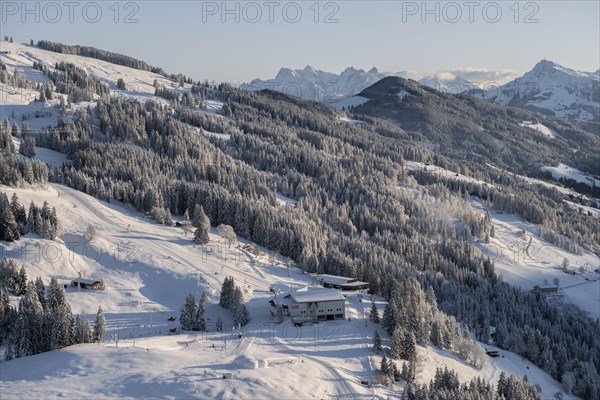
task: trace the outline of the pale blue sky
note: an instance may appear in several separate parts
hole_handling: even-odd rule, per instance
[[[42,39],[93,46],[134,56],[172,72],[181,72],[198,79],[245,82],[252,79],[273,77],[281,67],[302,68],[308,64],[316,68],[338,73],[349,66],[366,69],[375,66],[382,71],[433,71],[464,68],[510,69],[525,73],[540,59],[546,58],[575,69],[594,71],[600,68],[600,7],[598,1],[548,1],[524,2],[506,1],[473,1],[471,7],[464,1],[426,3],[432,14],[425,14],[421,1],[356,1],[318,2],[319,14],[315,14],[315,1],[272,1],[240,2],[233,14],[223,15],[222,1],[152,1],[118,2],[118,16],[113,1],[75,1],[70,22],[69,7],[61,0],[50,6],[48,2],[28,2],[25,11],[21,1],[1,0],[1,35],[11,35],[19,42]],[[132,13],[137,22],[125,23],[126,16]],[[326,16],[332,14],[337,22],[325,23]],[[296,19],[298,5],[303,14]],[[228,7],[234,9],[236,2],[228,2]],[[257,17],[257,4],[263,16]],[[528,16],[536,22],[525,23]],[[97,15],[97,4],[103,12]]]

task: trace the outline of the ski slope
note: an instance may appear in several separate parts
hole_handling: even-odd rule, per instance
[[[65,283],[79,275],[104,281],[106,289],[98,291],[67,289],[67,298],[75,313],[82,312],[91,320],[100,304],[107,319],[106,343],[73,346],[62,350],[3,362],[0,389],[7,398],[40,397],[78,398],[92,392],[98,398],[165,397],[192,398],[267,398],[276,393],[281,398],[400,398],[401,390],[375,385],[370,388],[360,384],[362,380],[372,381],[381,361],[369,348],[375,325],[368,320],[371,299],[354,293],[347,294],[347,319],[296,328],[288,320],[279,326],[272,323],[269,314],[270,286],[294,288],[312,284],[312,277],[286,264],[279,255],[253,256],[237,246],[226,247],[213,232],[208,246],[194,245],[180,228],[162,226],[123,205],[103,202],[61,185],[51,183],[46,187],[22,189],[0,187],[9,196],[16,192],[22,203],[47,201],[56,207],[63,231],[59,239],[51,242],[30,233],[15,244],[0,243],[0,253],[23,262],[30,277],[41,276],[46,284],[53,276]],[[420,348],[419,353],[425,366],[417,377],[424,382],[429,380],[433,365],[456,367],[461,381],[477,375],[496,381],[500,370],[520,376],[526,371],[532,383],[539,383],[548,397],[559,390],[558,383],[513,353],[502,352],[506,359],[490,359],[488,367],[478,371],[438,349]],[[169,329],[179,325],[167,320],[171,315],[177,318],[186,294],[190,292],[198,297],[203,291],[209,295],[206,313],[209,332],[171,335]],[[242,329],[243,338],[233,331],[231,314],[218,306],[218,297],[223,278],[230,274],[243,289],[252,322]],[[96,228],[96,236],[90,244],[82,236],[89,223]],[[214,322],[222,314],[226,329],[215,333]],[[385,302],[381,299],[375,299],[382,313]],[[223,379],[223,373],[231,373],[231,379]],[[389,345],[389,339],[384,335],[384,345]]]
[[[53,52],[29,45],[2,41],[0,45],[0,50],[9,54],[4,53],[0,55],[0,60],[6,64],[9,71],[18,70],[21,75],[36,82],[47,82],[47,77],[32,67],[34,61],[43,63],[51,67],[60,62],[66,62],[71,63],[85,70],[87,74],[96,78],[107,85],[115,95],[130,97],[142,101],[155,97],[154,81],[157,80],[158,84],[174,90],[184,91],[189,90],[189,85],[179,89],[172,80],[151,72],[139,70],[88,57]],[[126,91],[118,90],[116,84],[119,79],[123,79],[126,86]],[[167,100],[161,99],[167,104]]]
[[[471,202],[471,206],[482,211],[487,210],[490,214],[494,225],[495,237],[490,238],[490,244],[480,241],[473,243],[482,253],[494,261],[496,273],[502,276],[505,281],[524,290],[532,290],[534,286],[552,286],[557,278],[559,290],[557,294],[550,296],[556,300],[573,304],[588,313],[592,319],[600,318],[600,273],[594,272],[596,268],[600,267],[600,257],[584,249],[581,255],[575,254],[558,247],[539,238],[539,227],[525,221],[513,214],[499,213],[488,208],[477,199],[473,198]],[[569,261],[568,273],[563,270],[562,263],[565,258]]]
[[[544,125],[540,123],[534,124],[530,121],[524,121],[518,125],[529,128],[535,130],[548,137],[553,139],[560,136],[557,132],[552,129],[547,127]]]
[[[551,173],[554,179],[558,179],[562,178],[575,180],[577,182],[584,183],[592,187],[596,186],[600,186],[600,180],[593,177],[588,174],[577,169],[561,163],[556,167],[549,167],[551,166],[542,167],[542,170],[547,171]]]

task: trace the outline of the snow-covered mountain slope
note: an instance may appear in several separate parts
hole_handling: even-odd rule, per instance
[[[104,281],[106,289],[98,291],[67,289],[67,298],[74,312],[81,312],[91,320],[99,304],[104,309],[107,322],[106,343],[79,345],[55,351],[3,362],[0,389],[6,398],[41,397],[79,397],[91,392],[98,398],[149,398],[173,396],[183,398],[271,398],[274,392],[281,398],[400,398],[401,392],[376,384],[370,387],[360,384],[361,380],[372,380],[382,358],[369,349],[375,326],[368,318],[371,303],[356,293],[347,293],[346,313],[349,319],[322,323],[311,326],[295,327],[288,321],[276,326],[269,316],[270,287],[298,287],[312,284],[312,277],[295,268],[289,268],[280,256],[254,256],[235,245],[227,247],[211,232],[209,246],[196,246],[179,228],[162,226],[118,203],[105,203],[63,185],[51,184],[46,187],[24,189],[0,188],[10,196],[16,192],[22,203],[47,201],[56,208],[64,229],[58,241],[49,241],[30,234],[14,245],[1,242],[2,254],[24,263],[30,277],[41,276],[46,284],[53,276],[65,282],[79,275]],[[455,369],[461,381],[481,376],[496,384],[501,371],[520,376],[527,374],[531,383],[540,384],[544,397],[560,391],[560,385],[528,361],[512,353],[501,350],[503,357],[489,359],[481,370],[471,367],[455,356],[439,349],[419,347],[418,382],[428,382],[436,366]],[[169,329],[179,325],[167,320],[171,315],[177,317],[186,293],[199,294],[204,291],[208,294],[207,317],[209,332],[169,335]],[[243,287],[252,322],[242,329],[243,337],[231,329],[232,317],[218,306],[218,292],[225,276],[233,276],[237,284]],[[82,236],[89,223],[96,227],[96,236],[90,244]],[[213,323],[222,314],[227,329],[216,333]],[[375,297],[381,313],[386,301]],[[384,334],[383,344],[389,347],[390,339]],[[223,374],[231,374],[230,379],[223,379]]]
[[[347,106],[345,99],[353,96],[385,77],[396,76],[415,80],[424,85],[445,93],[455,94],[468,92],[497,104],[519,107],[552,115],[583,120],[591,120],[600,118],[600,72],[585,72],[573,70],[559,65],[551,61],[543,60],[523,76],[506,82],[517,74],[512,71],[493,71],[472,69],[441,71],[434,73],[423,73],[412,71],[403,71],[395,73],[383,73],[374,68],[366,72],[360,69],[348,68],[340,74],[326,72],[307,66],[303,69],[282,68],[274,79],[265,80],[257,79],[247,84],[243,84],[242,88],[253,90],[271,89],[310,100],[332,103],[340,108]]]
[[[584,249],[578,254],[565,250],[540,238],[540,227],[525,221],[516,215],[495,211],[474,196],[470,202],[470,208],[483,213],[488,212],[492,218],[495,234],[488,243],[476,240],[471,244],[495,263],[495,271],[508,283],[527,291],[532,290],[534,286],[544,286],[553,285],[555,280],[560,284],[556,298],[576,306],[588,313],[592,319],[600,318],[600,273],[594,271],[600,263],[600,259],[596,254]],[[407,162],[407,170],[426,170],[461,182],[486,183],[436,166],[431,166],[416,162]],[[411,192],[416,196],[424,196],[418,186],[412,187],[403,185],[398,187],[399,190]],[[561,265],[564,259],[568,259],[569,267],[566,272]],[[435,199],[430,198],[432,205]]]
[[[583,72],[570,69],[548,60],[542,60],[530,71],[521,77],[497,88],[491,88],[481,95],[488,100],[497,104],[514,106],[541,112],[546,114],[582,120],[591,120],[600,118],[600,77],[597,72]]]
[[[296,69],[282,68],[274,79],[264,80],[256,79],[249,83],[241,86],[242,88],[252,90],[259,90],[268,89],[275,90],[307,99],[329,103],[333,102],[338,99],[354,95],[386,76],[374,68],[368,71],[351,67],[346,69],[340,75],[320,70],[316,70],[310,66],[307,66],[303,69]]]
[[[43,83],[47,81],[47,77],[33,68],[33,62],[40,62],[50,67],[60,62],[66,62],[71,63],[85,70],[87,74],[98,79],[109,86],[113,95],[136,98],[142,102],[150,97],[158,99],[155,95],[154,81],[170,89],[184,91],[189,89],[189,84],[182,88],[178,88],[171,79],[148,71],[139,70],[88,57],[53,52],[29,45],[0,41],[0,60],[7,65],[9,71],[18,70],[21,76],[34,81]],[[10,92],[11,96],[9,100],[13,103],[20,99],[21,104],[27,104],[33,99],[21,93],[36,95],[35,91],[23,91],[19,89]],[[117,90],[117,82],[120,78],[124,81],[126,90]],[[161,102],[167,102],[162,98]]]

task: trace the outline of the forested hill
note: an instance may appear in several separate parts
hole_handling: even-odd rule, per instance
[[[70,162],[49,169],[48,180],[66,185],[106,201],[124,202],[164,223],[173,215],[191,214],[200,205],[214,226],[231,225],[237,235],[290,258],[306,271],[349,276],[370,282],[372,293],[385,296],[392,303],[401,303],[402,286],[415,285],[434,294],[439,308],[471,327],[477,339],[489,343],[491,328],[496,328],[495,344],[528,358],[556,379],[572,381],[570,391],[586,399],[597,399],[600,365],[600,325],[578,308],[547,301],[545,297],[507,284],[496,273],[493,261],[474,246],[495,237],[491,212],[500,211],[518,215],[538,227],[539,237],[574,255],[600,250],[600,219],[572,204],[591,201],[517,176],[514,172],[530,173],[537,166],[562,160],[589,172],[598,156],[598,138],[577,124],[542,120],[565,137],[550,139],[517,123],[539,117],[535,114],[499,107],[472,99],[442,95],[405,80],[384,80],[361,94],[372,99],[354,111],[377,116],[348,115],[333,108],[270,91],[249,92],[223,84],[216,87],[197,82],[169,88],[154,79],[155,96],[127,91],[115,92],[117,82],[79,77],[86,72],[66,64],[35,66],[46,83],[37,85],[3,68],[2,79],[37,90],[36,101],[20,107],[21,115],[2,125],[0,172],[19,168],[11,137],[34,138],[37,146],[66,154]],[[44,100],[56,105],[57,121],[48,128],[29,129],[42,93]],[[81,106],[57,99],[84,90],[89,102]],[[1,184],[25,185],[22,180],[12,181],[2,172]],[[280,206],[277,199],[283,194],[295,205]],[[487,205],[484,212],[473,209],[472,201]],[[566,154],[571,146],[578,146],[577,158]],[[407,322],[391,316],[391,328]],[[432,164],[439,169],[412,168]]]
[[[422,135],[423,141],[428,141],[441,153],[457,161],[472,161],[480,164],[489,163],[514,172],[534,176],[540,176],[540,168],[547,165],[567,164],[589,173],[599,174],[600,156],[596,150],[600,147],[600,124],[593,122],[576,122],[510,107],[500,107],[467,94],[455,95],[440,92],[411,80],[395,77],[387,77],[358,94],[370,100],[352,109],[356,113],[391,119],[403,129]],[[524,122],[543,125],[558,133],[553,137],[530,128]]]

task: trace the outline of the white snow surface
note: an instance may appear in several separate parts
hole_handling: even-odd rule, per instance
[[[34,61],[41,62],[51,67],[62,61],[72,63],[85,70],[87,74],[96,78],[110,87],[114,95],[118,95],[135,98],[143,102],[151,97],[156,99],[154,95],[155,90],[153,85],[155,79],[162,85],[173,90],[185,91],[190,89],[187,84],[185,88],[173,87],[173,81],[155,73],[135,69],[88,57],[58,53],[46,50],[33,46],[3,41],[0,44],[0,51],[10,51],[10,54],[1,54],[0,58],[6,65],[10,72],[16,69],[24,76],[38,82],[47,78],[38,71],[34,70],[32,66]],[[121,77],[127,86],[125,91],[117,90],[116,83]]]
[[[600,318],[600,274],[594,271],[600,264],[600,258],[595,254],[584,249],[580,255],[564,250],[539,238],[539,226],[531,224],[512,214],[499,213],[489,209],[477,199],[473,198],[471,204],[474,209],[487,210],[493,218],[495,237],[491,237],[489,245],[480,240],[472,244],[494,262],[496,273],[502,277],[508,283],[524,290],[532,290],[534,286],[548,286],[554,284],[554,280],[558,279],[559,292],[551,297],[555,300],[576,305],[594,319]],[[569,261],[568,274],[562,269],[561,264],[565,258]]]
[[[55,351],[3,362],[0,389],[5,398],[57,397],[78,398],[93,396],[97,398],[271,398],[276,394],[278,398],[400,398],[401,388],[389,389],[377,384],[370,388],[360,384],[361,380],[372,380],[381,359],[369,349],[374,326],[368,319],[371,302],[355,293],[347,293],[347,319],[296,328],[288,321],[274,326],[269,316],[270,287],[280,285],[296,288],[313,284],[312,277],[286,265],[281,256],[253,256],[237,246],[226,247],[212,231],[209,246],[194,245],[180,228],[162,226],[121,204],[103,202],[57,183],[28,189],[0,188],[9,195],[16,192],[22,204],[47,202],[56,208],[63,230],[58,240],[50,241],[30,233],[16,243],[0,242],[0,254],[23,262],[30,277],[40,276],[47,284],[52,276],[66,283],[78,276],[102,280],[107,289],[95,291],[69,288],[66,296],[75,313],[81,312],[92,321],[98,306],[102,306],[108,322],[104,344],[78,345]],[[430,379],[433,364],[457,369],[461,381],[479,375],[495,382],[501,370],[521,377],[526,371],[531,382],[540,384],[544,394],[549,396],[560,390],[559,385],[546,374],[512,353],[501,352],[507,358],[489,359],[489,365],[478,371],[439,349],[420,349],[419,353],[424,366],[417,378],[423,381]],[[179,328],[178,321],[170,322],[167,317],[178,315],[186,293],[208,293],[207,318],[209,332],[169,334],[169,328]],[[239,332],[233,332],[231,314],[217,306],[222,279],[229,274],[243,290],[252,321]],[[96,236],[90,244],[82,236],[89,223],[96,228]],[[225,326],[224,332],[215,332],[214,323],[218,315],[222,315]],[[386,302],[376,297],[375,301],[382,312]],[[389,345],[389,338],[383,334],[384,345]]]
[[[597,187],[600,186],[600,179],[595,178],[586,173],[581,171],[577,169],[561,163],[556,167],[552,167],[548,166],[542,167],[542,170],[549,171],[552,175],[554,179],[558,179],[562,178],[575,180],[575,181]]]
[[[552,138],[555,138],[560,136],[557,132],[552,129],[547,127],[544,125],[540,123],[534,124],[530,121],[524,121],[518,125],[525,127],[536,130],[545,136]]]
[[[54,166],[60,167],[64,164],[70,162],[64,154],[48,149],[39,147],[35,147],[35,153],[36,153],[34,158],[44,162],[49,165]],[[19,151],[21,140],[20,138],[13,137],[13,143],[14,143],[17,154]]]

